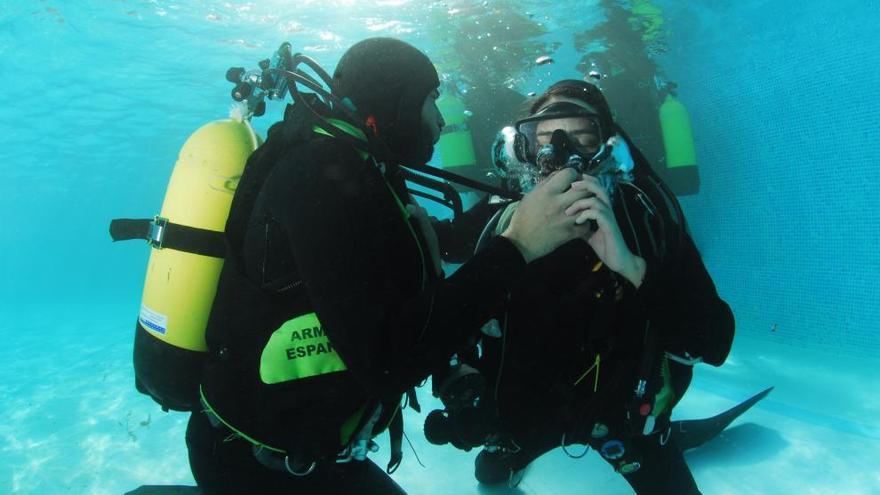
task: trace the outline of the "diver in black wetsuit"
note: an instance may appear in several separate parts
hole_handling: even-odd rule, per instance
[[[366,456],[377,447],[372,438],[387,427],[392,440],[391,473],[401,459],[401,397],[475,335],[530,263],[570,240],[585,235],[588,227],[574,223],[578,212],[565,209],[588,196],[573,170],[560,174],[525,196],[508,229],[447,279],[439,269],[438,253],[456,251],[437,242],[469,227],[444,224],[435,233],[423,210],[409,198],[400,166],[426,162],[444,124],[435,104],[439,77],[427,57],[410,45],[388,38],[372,38],[356,44],[344,54],[332,78],[332,90],[340,106],[331,109],[317,102],[296,101],[248,162],[233,203],[226,229],[228,250],[207,330],[209,357],[201,384],[202,410],[192,414],[187,432],[190,463],[197,483],[207,493],[400,493],[404,492]]]
[[[690,495],[699,493],[670,424],[670,412],[690,383],[693,363],[723,364],[730,349],[734,331],[733,316],[727,304],[721,300],[690,236],[678,204],[622,130],[614,124],[608,105],[598,88],[584,81],[566,80],[552,86],[532,103],[531,114],[505,133],[510,141],[498,143],[497,150],[509,150],[502,164],[509,179],[527,190],[570,167],[593,176],[572,188],[586,188],[592,195],[572,206],[581,209],[577,222],[592,223],[591,232],[529,265],[485,328],[481,354],[461,352],[465,365],[480,371],[486,386],[475,407],[465,401],[429,416],[425,429],[430,440],[439,443],[451,442],[462,449],[487,444],[476,460],[476,477],[483,483],[508,482],[537,457],[556,447],[583,443],[595,450],[641,494]],[[503,231],[518,204],[512,203],[496,220],[495,233]]]

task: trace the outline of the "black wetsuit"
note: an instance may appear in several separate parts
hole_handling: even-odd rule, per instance
[[[333,458],[345,446],[340,439],[340,426],[367,404],[384,406],[380,425],[388,424],[402,393],[421,382],[480,329],[526,267],[523,257],[507,239],[498,239],[448,278],[436,277],[422,233],[414,219],[406,220],[400,203],[408,202],[405,184],[396,166],[381,167],[340,140],[315,134],[294,145],[278,144],[282,133],[275,131],[249,162],[230,213],[226,232],[232,253],[223,268],[207,332],[209,356],[201,387],[207,404],[228,426],[212,427],[205,412],[193,413],[186,436],[195,481],[208,493],[402,493],[389,477],[369,460],[338,465]],[[270,385],[261,380],[261,353],[273,332],[291,318],[313,311],[347,369]],[[240,434],[301,459],[318,461],[316,471],[302,478],[264,467],[252,455],[252,443]],[[467,237],[478,220],[457,228],[447,222],[440,225],[440,239]],[[258,184],[249,173],[261,159],[273,161],[268,178]],[[477,215],[487,214],[483,205]]]
[[[620,459],[606,459],[617,471],[625,464],[639,469],[624,476],[639,494],[689,495],[700,493],[680,452],[659,422],[654,434],[645,435],[634,391],[644,368],[649,367],[648,395],[662,387],[661,367],[666,352],[719,365],[726,359],[733,338],[733,316],[727,304],[721,300],[693,242],[675,213],[674,198],[668,201],[644,168],[638,169],[635,183],[640,189],[621,185],[614,202],[614,214],[630,249],[647,261],[647,273],[639,289],[603,265],[596,269],[598,258],[584,241],[569,242],[550,255],[530,264],[498,316],[504,338],[483,337],[483,358],[476,363],[489,380],[484,404],[498,423],[500,432],[523,450],[506,458],[486,456],[487,461],[507,463],[513,470],[519,470],[544,453],[563,444],[588,444],[597,452],[610,440],[620,440],[627,452]],[[684,392],[691,379],[692,367],[668,360],[674,397],[661,420],[668,420],[669,410]],[[596,439],[591,434],[596,422],[608,427],[608,434]]]

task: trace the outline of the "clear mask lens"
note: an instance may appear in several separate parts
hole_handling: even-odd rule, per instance
[[[551,143],[554,133],[558,130],[563,131],[570,142],[582,156],[591,157],[598,151],[602,143],[602,135],[598,120],[598,116],[590,114],[573,114],[571,115],[550,115],[534,117],[520,121],[517,125],[517,131],[522,134],[526,141],[527,158],[531,161],[535,160],[542,147]]]

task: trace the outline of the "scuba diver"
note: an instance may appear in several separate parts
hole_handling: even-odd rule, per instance
[[[476,459],[476,478],[484,484],[511,482],[535,459],[554,448],[580,444],[596,451],[640,494],[696,494],[700,493],[681,452],[720,432],[736,416],[770,391],[696,429],[689,439],[682,422],[670,422],[670,413],[690,384],[693,364],[704,362],[720,367],[730,350],[734,333],[734,315],[718,293],[686,228],[684,216],[676,200],[613,118],[611,110],[598,87],[586,81],[563,79],[533,101],[529,115],[501,132],[494,148],[498,171],[526,193],[570,169],[588,176],[571,187],[591,193],[568,208],[579,224],[590,225],[590,232],[529,265],[483,329],[479,352],[462,351],[450,374],[463,380],[453,401],[441,396],[447,409],[429,414],[424,429],[429,441],[439,444],[450,442],[461,449],[485,446]],[[478,244],[477,253],[497,234],[504,231],[523,203],[513,202],[493,217]]]
[[[434,225],[406,190],[404,166],[420,167],[430,158],[444,123],[436,106],[439,78],[428,57],[403,41],[373,37],[353,45],[340,60],[332,77],[312,66],[330,88],[323,101],[314,94],[296,94],[283,119],[271,127],[266,141],[250,156],[233,199],[225,230],[227,250],[206,331],[208,351],[199,390],[199,405],[193,409],[186,435],[191,470],[204,493],[404,493],[400,487],[366,456],[378,448],[372,438],[388,428],[392,445],[389,475],[401,461],[402,397],[480,333],[481,324],[499,307],[530,264],[573,239],[585,236],[590,226],[574,222],[590,192],[584,177],[571,169],[556,174],[524,196],[506,228],[449,277],[443,277],[438,257],[463,252],[446,243],[472,235],[471,246],[492,207],[482,202],[468,220]]]

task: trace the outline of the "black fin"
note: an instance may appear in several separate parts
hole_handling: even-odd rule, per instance
[[[703,419],[674,421],[671,425],[671,433],[676,439],[681,450],[685,451],[700,446],[718,435],[733,421],[770,393],[774,387],[770,387],[728,410],[713,417]]]

